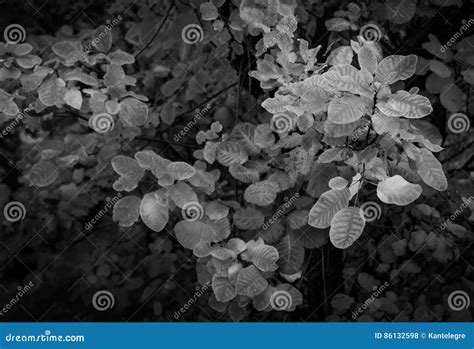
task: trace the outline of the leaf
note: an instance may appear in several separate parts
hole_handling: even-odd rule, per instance
[[[233,128],[232,132],[232,136],[236,141],[242,145],[248,154],[253,155],[260,153],[260,148],[255,145],[254,140],[254,135],[256,126],[250,123],[239,123]]]
[[[323,229],[329,227],[333,218],[335,214],[343,208],[347,207],[351,194],[349,188],[345,188],[340,190],[332,189],[322,194],[318,200],[313,206],[310,211],[309,214],[308,224],[316,228]]]
[[[24,177],[29,181],[30,185],[38,186],[39,187],[43,187],[47,186],[51,184],[56,180],[59,175],[58,167],[51,161],[40,161],[34,165],[28,172]]]
[[[65,72],[64,75],[64,80],[67,81],[79,81],[84,84],[92,86],[96,86],[99,84],[98,80],[94,77],[85,73],[79,69],[75,69],[75,70]]]
[[[416,10],[417,0],[387,0],[385,3],[387,16],[390,21],[396,24],[402,24],[406,23],[410,21],[414,15]]]
[[[362,69],[364,69],[371,74],[374,74],[376,70],[378,65],[377,60],[377,58],[373,50],[366,46],[363,46],[360,50],[358,54],[358,58],[359,64]]]
[[[278,251],[275,247],[268,245],[260,245],[251,250],[251,259],[253,264],[259,269],[264,272],[271,271],[278,269],[278,267],[275,263],[278,261],[279,257]]]
[[[229,208],[218,201],[212,201],[206,205],[206,207],[205,211],[207,216],[212,220],[219,220],[224,218],[228,216],[229,210]]]
[[[338,176],[333,178],[328,182],[328,186],[332,189],[342,190],[343,189],[348,186],[348,182],[345,178]]]
[[[152,230],[156,232],[162,231],[165,227],[168,221],[169,215],[169,210],[167,206],[162,206],[155,196],[155,192],[151,192],[144,195],[140,205],[140,216],[145,225]]]
[[[329,188],[327,184],[330,179],[338,175],[336,167],[334,163],[323,164],[315,162],[311,170],[308,183],[306,187],[306,191],[310,196],[314,198],[318,198],[322,193],[327,191]]]
[[[64,101],[69,105],[74,108],[78,110],[80,110],[82,105],[82,96],[81,92],[77,89],[76,88],[72,88],[67,90],[64,97]]]
[[[234,213],[233,220],[234,223],[238,229],[247,230],[255,230],[261,228],[264,222],[265,217],[259,210],[249,207],[239,209]]]
[[[441,164],[432,153],[429,149],[422,148],[417,156],[416,164],[417,172],[421,179],[428,185],[439,191],[445,191],[448,186],[446,178]]]
[[[335,17],[325,21],[325,25],[326,25],[328,31],[336,31],[338,32],[348,30],[352,28],[353,24],[349,21],[348,20],[341,17]]]
[[[113,187],[116,191],[130,191],[134,190],[137,186],[144,173],[144,169],[140,167],[136,159],[121,155],[117,155],[111,161],[113,169],[121,176],[118,180],[114,182]]]
[[[222,232],[219,232],[219,225],[213,225],[205,223],[201,221],[188,221],[184,220],[177,223],[174,228],[175,234],[178,241],[182,246],[191,250],[195,248],[198,244],[203,243],[217,242],[221,241],[223,237]]]
[[[239,273],[235,282],[236,290],[237,294],[247,296],[252,298],[258,295],[264,291],[268,285],[268,283],[266,279],[262,277],[262,276],[258,270],[254,265],[252,265],[242,269]]]
[[[356,121],[361,118],[364,113],[365,108],[364,104],[360,98],[355,96],[346,96],[341,98],[337,97],[331,100],[329,104],[328,111],[328,120],[334,123],[339,124],[345,124],[350,123]]]
[[[215,5],[211,2],[203,2],[200,6],[200,10],[203,20],[208,21],[214,20],[218,18],[218,11]]]
[[[456,84],[452,83],[453,84],[445,85],[442,89],[440,95],[440,100],[443,106],[449,111],[453,113],[457,112],[463,108],[464,100],[464,94],[460,88]]]
[[[147,119],[148,115],[148,107],[142,102],[134,98],[129,97],[125,99],[120,102],[120,109],[119,116],[122,121],[126,124],[133,126],[140,126],[144,125]]]
[[[354,298],[351,297],[344,294],[339,293],[334,296],[331,301],[331,306],[335,309],[340,312],[344,312],[348,310],[354,302]]]
[[[192,177],[196,174],[196,171],[193,166],[190,165],[184,162],[173,162],[169,164],[168,163],[167,170],[172,176],[178,180],[184,180],[188,179]]]
[[[245,201],[261,206],[266,206],[272,204],[276,198],[279,190],[278,184],[272,182],[268,181],[263,181],[255,183],[246,188],[244,195]]]
[[[221,143],[217,150],[216,158],[222,165],[230,167],[231,166],[236,166],[241,165],[248,160],[248,155],[243,147],[239,143],[231,141],[228,141]]]
[[[401,116],[412,119],[418,119],[428,115],[433,111],[431,104],[428,98],[417,94],[411,94],[406,91],[400,90],[395,94],[389,97],[389,98],[385,105],[381,104],[376,106],[384,113],[389,116],[394,116],[396,117]]]
[[[101,52],[105,53],[109,51],[112,45],[112,32],[105,26],[99,26],[94,32],[92,38],[91,45],[100,52]]]
[[[177,207],[182,208],[188,203],[194,202],[198,202],[198,198],[192,187],[184,182],[178,182],[171,186],[168,190],[169,195]]]
[[[279,256],[278,264],[280,272],[285,274],[290,275],[294,274],[300,271],[303,263],[304,262],[305,250],[299,241],[291,234],[286,234],[276,246]]]
[[[144,150],[136,153],[135,158],[137,162],[140,167],[147,170],[151,170],[154,175],[159,179],[167,172],[167,167],[171,162],[171,161],[160,156],[151,150]]]
[[[416,69],[417,59],[416,55],[401,56],[403,55],[393,55],[385,58],[380,62],[377,68],[375,75],[376,81],[386,84],[391,84],[399,80],[405,80],[411,77],[414,73]]]
[[[138,219],[140,215],[140,211],[141,199],[135,196],[126,196],[117,201],[114,206],[113,213],[113,220],[117,222],[124,227],[129,227],[133,225]]]
[[[123,80],[125,79],[125,73],[123,68],[119,65],[114,64],[110,64],[107,68],[107,70],[103,77],[103,79],[107,86],[112,87],[117,87],[123,84]]]
[[[230,301],[236,297],[236,290],[234,285],[230,282],[228,278],[224,277],[213,277],[212,282],[212,288],[215,296],[218,302],[225,303]]]
[[[333,50],[332,50],[327,60],[327,64],[334,66],[338,66],[342,65],[351,64],[353,57],[354,54],[352,48],[349,46],[341,46],[337,48]]]
[[[321,81],[322,87],[330,89],[338,89],[336,90],[366,95],[371,93],[368,89],[368,85],[363,79],[359,71],[354,67],[350,65],[341,65],[333,68],[329,71],[323,74],[323,80]],[[327,84],[329,86],[323,86]]]
[[[383,202],[389,204],[394,204],[400,206],[408,205],[416,200],[422,193],[422,189],[420,185],[410,183],[403,178],[403,177],[399,175],[395,175],[384,180],[378,183],[377,188],[377,197]]]
[[[78,42],[63,41],[61,42],[57,42],[52,45],[52,50],[55,54],[63,59],[66,66],[70,66],[74,64],[74,63],[83,59],[84,55],[82,44]]]
[[[336,248],[345,249],[349,247],[360,237],[365,225],[365,218],[362,209],[355,207],[345,207],[335,214],[331,222],[331,227],[329,233],[330,241]]]
[[[51,77],[42,84],[38,90],[38,96],[41,102],[46,106],[55,106],[59,108],[64,105],[64,98],[66,94],[65,82],[61,79],[53,77]]]

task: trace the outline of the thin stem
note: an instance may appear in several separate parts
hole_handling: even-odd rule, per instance
[[[239,83],[237,82],[234,83],[216,93],[203,102],[196,106],[191,109],[189,109],[186,111],[185,111],[175,117],[178,118],[187,114],[194,111],[195,109],[200,107],[206,104],[210,101],[224,92],[237,85]]]
[[[147,137],[141,136],[142,137],[138,137],[134,138],[137,140],[141,140],[151,142],[161,143],[169,145],[175,145],[179,146],[188,147],[196,149],[199,149],[200,147],[196,145],[190,144],[181,143],[177,142],[173,142],[173,141],[156,138]]]
[[[175,0],[173,0],[167,11],[167,12],[160,25],[158,29],[153,36],[149,42],[136,54],[135,53],[135,58],[138,58],[139,55],[144,52],[145,49],[148,48],[160,32],[169,16],[171,12],[175,5]]]

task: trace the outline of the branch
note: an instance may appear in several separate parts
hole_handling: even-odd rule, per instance
[[[142,140],[144,141],[160,143],[170,145],[170,144],[175,145],[186,147],[188,147],[196,149],[200,149],[199,145],[180,143],[162,139],[149,137],[141,136],[142,137],[137,137],[134,139],[138,140]]]
[[[224,92],[239,84],[240,83],[236,82],[232,84],[216,93],[203,102],[194,107],[193,108],[181,113],[182,114],[177,115],[176,118],[183,116],[189,113],[194,111],[195,109],[200,107],[206,104],[210,101]]]
[[[160,25],[158,29],[153,36],[149,42],[136,54],[135,55],[135,59],[137,59],[140,54],[147,48],[148,48],[157,36],[163,27],[171,12],[175,5],[175,1],[173,0],[167,11],[167,12]]]

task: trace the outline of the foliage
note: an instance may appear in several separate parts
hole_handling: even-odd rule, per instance
[[[94,288],[111,282],[121,300],[141,289],[140,302],[149,302],[157,292],[173,292],[172,276],[185,265],[192,251],[198,284],[213,286],[207,305],[235,321],[268,317],[270,312],[290,312],[307,307],[312,288],[324,289],[325,319],[339,321],[360,301],[385,279],[392,287],[361,320],[397,319],[431,320],[449,316],[422,296],[416,299],[416,309],[403,314],[404,295],[395,293],[396,284],[405,285],[421,274],[420,263],[449,263],[465,251],[461,246],[471,239],[466,228],[473,219],[464,211],[464,224],[450,224],[447,229],[434,229],[463,202],[460,194],[472,179],[463,172],[472,156],[472,143],[466,135],[447,134],[443,124],[432,121],[434,114],[468,112],[472,68],[472,36],[455,43],[456,52],[439,50],[440,41],[431,33],[420,54],[388,54],[379,40],[394,44],[388,37],[414,20],[428,16],[414,1],[390,1],[368,5],[344,4],[336,11],[319,1],[168,1],[135,4],[124,0],[107,8],[114,27],[82,28],[77,32],[65,25],[55,36],[31,36],[28,43],[0,43],[0,122],[7,126],[25,111],[24,126],[13,129],[19,136],[19,160],[15,165],[22,174],[12,194],[9,184],[2,184],[2,203],[14,198],[26,202],[32,185],[37,191],[27,209],[29,219],[43,223],[39,233],[61,250],[71,243],[94,242],[70,262],[75,274],[85,274]],[[103,226],[94,227],[93,234],[85,235],[83,225],[114,192],[122,193],[110,214],[120,228],[106,234]],[[344,249],[344,267],[336,271],[345,282],[326,290],[323,251],[340,254]],[[306,31],[318,17],[324,17],[330,35],[326,46],[315,46]],[[448,176],[440,160],[457,138],[462,137],[460,157],[444,166],[464,173]],[[121,287],[122,272],[130,263],[144,268],[145,277],[137,273],[125,287]],[[124,247],[109,259],[117,273],[102,258],[117,240],[116,234],[127,236]],[[8,228],[22,231],[6,244],[15,245],[31,233],[26,226]],[[366,209],[369,204],[384,212],[379,226]],[[319,254],[323,263],[321,274],[312,271],[313,252]],[[162,319],[162,304],[154,301],[152,318]],[[440,192],[450,193],[450,208],[439,203]],[[42,270],[50,262],[46,256],[32,268]],[[360,30],[369,24],[374,31],[369,37]],[[426,274],[419,283],[420,290],[428,284]],[[73,300],[85,296],[75,289]],[[368,18],[390,31],[385,33]],[[424,259],[412,260],[420,252]],[[282,293],[289,302],[280,303]],[[40,240],[33,247],[44,248]],[[461,75],[463,87],[456,86]],[[444,6],[457,7],[454,1]],[[473,285],[467,278],[461,283]]]

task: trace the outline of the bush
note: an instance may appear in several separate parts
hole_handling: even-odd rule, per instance
[[[164,1],[151,4],[123,0],[105,5],[105,21],[94,28],[82,21],[60,27],[54,36],[40,34],[41,23],[27,29],[13,22],[4,29],[5,43],[1,43],[0,96],[4,179],[0,187],[4,217],[3,277],[7,280],[6,304],[18,284],[34,283],[35,301],[25,296],[21,301],[36,314],[48,313],[51,302],[63,305],[40,319],[76,321],[84,318],[90,320],[309,321],[470,321],[469,306],[457,308],[452,297],[467,302],[472,289],[471,246],[472,170],[473,143],[469,120],[474,36],[465,35],[472,22],[467,20],[451,38],[439,40],[431,23],[415,35],[416,26],[440,11],[455,22],[465,6],[452,1],[442,7],[436,2],[422,9],[414,0],[364,4],[314,1]],[[17,308],[8,315],[15,320],[31,320]]]

